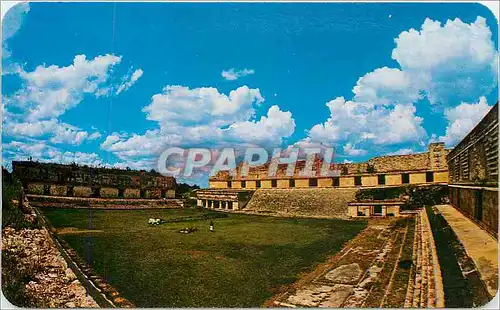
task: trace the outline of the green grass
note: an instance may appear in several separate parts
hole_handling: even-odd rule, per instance
[[[280,218],[238,214],[230,214],[224,218],[195,220],[200,216],[207,216],[210,212],[193,209],[171,210],[74,210],[45,209],[44,213],[55,227],[70,227],[103,230],[99,232],[61,235],[95,270],[120,291],[122,295],[140,307],[259,307],[283,285],[293,283],[301,273],[310,270],[315,264],[340,251],[343,245],[365,227],[366,222],[337,220]],[[150,217],[158,217],[171,222],[158,226],[149,226],[147,222]],[[177,231],[186,227],[198,227],[198,231],[191,234],[181,234]],[[215,233],[210,233],[208,227],[211,220],[215,223]],[[188,221],[177,221],[184,217]]]

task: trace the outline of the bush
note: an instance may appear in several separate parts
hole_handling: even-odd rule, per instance
[[[2,227],[10,226],[14,228],[37,228],[40,226],[37,220],[33,223],[25,219],[25,214],[21,208],[23,196],[23,191],[21,183],[14,174],[10,173],[4,168],[2,170]]]
[[[427,206],[431,206],[443,203],[443,201],[448,195],[448,190],[447,186],[441,185],[418,186],[412,185],[407,185],[409,186],[390,187],[382,188],[360,189],[356,194],[356,200],[377,200],[400,199],[404,197],[408,198],[405,208],[410,209],[414,209]]]

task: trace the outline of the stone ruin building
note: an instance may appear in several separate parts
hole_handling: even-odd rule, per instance
[[[341,216],[347,215],[347,201],[353,200],[355,191],[359,188],[366,188],[398,186],[409,184],[419,185],[438,184],[448,184],[448,165],[446,159],[449,151],[442,142],[429,144],[427,152],[407,155],[392,155],[376,157],[361,163],[332,164],[329,169],[340,171],[340,176],[320,176],[322,161],[318,159],[313,163],[313,176],[304,177],[299,174],[305,165],[305,160],[297,162],[293,176],[286,176],[287,164],[279,164],[276,176],[268,177],[269,163],[256,167],[249,167],[249,172],[247,176],[241,176],[243,164],[238,165],[235,175],[231,176],[229,171],[222,171],[209,180],[209,189],[197,191],[197,205],[209,208],[236,210],[244,207],[248,201],[244,199],[252,196],[267,195],[267,200],[263,198],[262,203],[269,204],[273,194],[282,196],[283,204],[292,195],[309,196],[308,203],[320,199],[328,205],[338,205],[334,207],[345,214]],[[280,200],[278,196],[273,200]],[[340,207],[338,201],[342,201]]]
[[[498,102],[489,112],[463,140],[447,155],[447,159],[449,167],[449,179],[450,201],[453,206],[484,229],[498,238]]]
[[[72,197],[101,198],[152,199],[175,198],[175,192],[176,182],[175,178],[164,176],[156,172],[141,171],[99,167],[80,166],[75,164],[67,165],[51,163],[43,163],[32,161],[12,161],[13,171],[21,181],[26,194],[38,195]]]

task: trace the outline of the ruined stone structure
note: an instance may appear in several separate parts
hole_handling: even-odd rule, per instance
[[[236,169],[236,176],[231,176],[228,171],[219,172],[216,176],[209,180],[209,188],[228,189],[289,188],[332,187],[348,188],[353,187],[399,186],[406,184],[413,184],[448,183],[448,169],[446,157],[449,151],[445,149],[444,143],[431,143],[428,148],[428,152],[408,155],[395,155],[376,157],[362,163],[332,164],[330,169],[340,171],[341,175],[337,177],[330,177],[320,176],[322,162],[317,159],[313,165],[313,177],[304,177],[299,174],[305,166],[305,161],[298,161],[293,176],[286,176],[287,165],[279,165],[276,176],[268,177],[269,164],[257,167],[250,167],[247,177],[241,175],[243,165],[241,163]]]
[[[51,196],[84,197],[103,198],[150,199],[175,198],[175,190],[176,182],[173,177],[167,177],[155,172],[138,171],[109,168],[72,165],[66,165],[50,163],[42,163],[30,161],[12,161],[13,171],[21,181],[27,194]]]
[[[348,210],[347,203],[355,198],[356,191],[360,188],[399,186],[409,184],[419,185],[436,184],[446,184],[448,180],[448,169],[446,157],[449,151],[444,147],[444,143],[431,143],[425,153],[406,155],[395,155],[376,157],[362,163],[332,164],[329,169],[340,171],[340,176],[320,176],[323,161],[318,159],[313,163],[312,176],[304,177],[301,173],[307,163],[303,160],[297,162],[293,176],[286,176],[287,165],[279,164],[276,176],[268,177],[269,164],[256,167],[246,167],[240,163],[233,175],[223,170],[209,180],[209,189],[197,192],[198,206],[207,208],[226,209],[226,204],[231,211],[229,201],[239,209],[243,209],[243,204],[237,199],[238,193],[242,191],[253,195],[245,207],[245,211],[281,215],[327,216],[344,218],[348,216]],[[248,168],[248,176],[242,176],[242,170]]]
[[[373,200],[371,201],[353,201],[348,203],[348,211],[350,217],[375,217],[379,216],[382,217],[389,216],[400,217],[400,208],[407,203],[403,200]]]
[[[450,200],[452,205],[479,225],[496,237],[498,237],[498,102],[465,138],[448,154],[447,159],[449,167],[449,178]]]
[[[211,209],[228,210],[238,210],[241,208],[243,208],[248,201],[252,194],[252,191],[246,190],[205,190],[199,189],[201,190],[197,190],[197,206]]]

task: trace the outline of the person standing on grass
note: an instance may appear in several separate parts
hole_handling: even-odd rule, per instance
[[[209,227],[210,231],[213,232],[214,232],[214,225],[213,221],[211,221]]]

